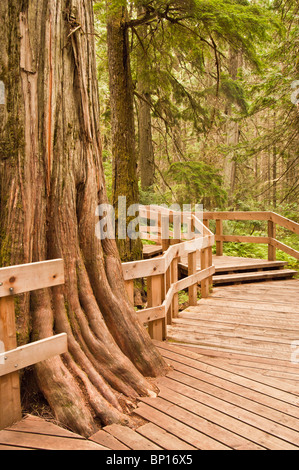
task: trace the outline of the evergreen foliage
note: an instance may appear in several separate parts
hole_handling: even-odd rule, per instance
[[[227,208],[235,211],[245,207],[249,210],[262,210],[273,209],[298,221],[298,108],[290,98],[296,94],[294,83],[299,79],[298,42],[298,3],[294,0],[269,1],[265,0],[168,0],[137,0],[130,2],[115,0],[115,4],[128,8],[127,28],[130,34],[132,74],[137,105],[139,80],[145,80],[150,90],[147,99],[151,111],[152,129],[155,158],[155,184],[145,190],[140,190],[140,201],[148,203],[203,202],[206,209]],[[97,2],[95,7],[97,20],[102,31],[98,41],[99,55],[100,87],[106,79],[103,69],[105,50],[105,36],[102,25],[105,14],[105,2]],[[105,146],[109,153],[109,96],[102,103]],[[140,70],[137,66],[140,47],[148,66]],[[225,173],[228,167],[231,178],[231,187],[225,185]],[[238,54],[238,62],[234,69],[231,57]],[[146,24],[146,34],[141,34],[141,28]],[[138,120],[136,111],[136,129]]]

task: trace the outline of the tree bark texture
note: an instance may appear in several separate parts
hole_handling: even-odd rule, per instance
[[[107,31],[109,78],[110,95],[112,142],[113,172],[113,180],[112,199],[116,214],[116,234],[118,234],[119,207],[118,202],[119,197],[126,197],[127,210],[131,205],[139,203],[139,196],[137,166],[137,157],[135,136],[133,85],[131,72],[129,38],[127,24],[127,8],[117,5],[112,1],[107,8]],[[134,239],[128,236],[116,239],[122,261],[130,261],[142,258],[142,246],[140,238]],[[132,219],[134,217],[127,217],[127,227]]]
[[[86,436],[90,435],[101,425],[116,422],[129,423],[128,412],[131,401],[139,396],[155,393],[155,389],[147,378],[164,373],[166,366],[137,317],[127,298],[117,246],[113,240],[100,241],[95,237],[96,209],[98,205],[107,201],[102,163],[99,124],[99,103],[95,56],[92,0],[2,0],[0,6],[1,35],[0,40],[0,79],[5,85],[5,103],[1,111],[0,134],[0,262],[2,266],[60,258],[64,258],[66,281],[64,286],[36,291],[17,300],[17,324],[19,343],[42,339],[61,332],[68,333],[68,354],[36,365],[36,374],[39,387],[52,409],[56,419],[73,430]]]
[[[155,177],[155,165],[153,144],[152,131],[151,109],[150,102],[151,98],[150,75],[150,59],[148,53],[146,41],[148,30],[148,25],[141,25],[139,32],[139,42],[137,52],[137,68],[138,72],[137,81],[138,79],[137,88],[139,97],[138,100],[138,125],[139,147],[139,170],[142,190],[146,190],[153,186]],[[140,16],[145,12],[141,7],[139,11]]]

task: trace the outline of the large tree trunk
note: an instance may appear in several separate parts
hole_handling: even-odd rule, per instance
[[[128,403],[139,395],[147,395],[156,391],[145,377],[160,375],[165,371],[165,363],[153,345],[146,331],[139,323],[133,308],[127,299],[118,252],[114,240],[99,241],[95,235],[96,207],[107,200],[101,158],[101,147],[98,121],[99,115],[93,28],[93,0],[2,0],[0,5],[1,41],[0,79],[6,86],[6,103],[1,113],[0,134],[0,199],[1,207],[0,230],[0,262],[2,266],[63,257],[65,264],[66,282],[64,286],[35,292],[24,296],[18,303],[18,333],[22,343],[50,336],[54,333],[67,332],[69,352],[62,357],[47,361],[35,366],[38,384],[58,420],[77,432],[87,436],[94,432],[97,423],[128,422],[126,414]]]
[[[112,197],[116,215],[116,233],[118,237],[119,205],[119,197],[125,197],[127,210],[130,206],[139,204],[139,196],[137,166],[137,156],[135,140],[133,85],[131,73],[129,41],[127,22],[127,7],[119,6],[115,0],[108,2],[107,13],[107,31],[108,53],[110,97],[111,115],[112,141],[113,171],[113,182]],[[140,238],[135,239],[128,236],[116,239],[122,261],[130,261],[142,258],[142,246]],[[138,214],[127,218],[127,226]]]

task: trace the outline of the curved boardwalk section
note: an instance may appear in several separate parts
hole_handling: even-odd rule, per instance
[[[296,348],[299,349],[299,312],[299,280],[278,281],[216,287],[209,298],[200,300],[197,306],[188,308],[180,314],[179,318],[173,320],[173,325],[168,328],[168,336],[170,340],[192,345],[199,347],[201,352],[212,350],[215,354],[234,353],[250,360],[254,358],[264,363],[265,358],[274,360],[272,364],[278,364],[281,360],[284,367],[292,369],[292,362],[299,362],[299,351],[296,359]]]

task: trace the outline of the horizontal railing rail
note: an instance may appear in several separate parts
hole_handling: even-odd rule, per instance
[[[246,211],[242,212],[204,212],[203,217],[205,225],[209,226],[209,221],[212,220],[216,221],[216,231],[215,235],[216,245],[216,255],[221,256],[223,255],[223,242],[247,243],[266,244],[268,245],[268,260],[273,262],[276,258],[276,249],[278,249],[295,258],[295,259],[299,259],[299,251],[277,240],[277,225],[294,233],[299,235],[299,224],[274,212],[257,212]],[[250,236],[228,235],[223,235],[223,221],[229,221],[263,221],[268,222],[268,236]]]
[[[64,261],[60,259],[16,266],[0,268],[0,343],[2,347],[0,353],[0,430],[10,426],[22,418],[20,390],[19,370],[50,358],[67,352],[67,334],[63,333],[18,347],[17,346],[15,319],[15,308],[14,295],[64,284]]]

